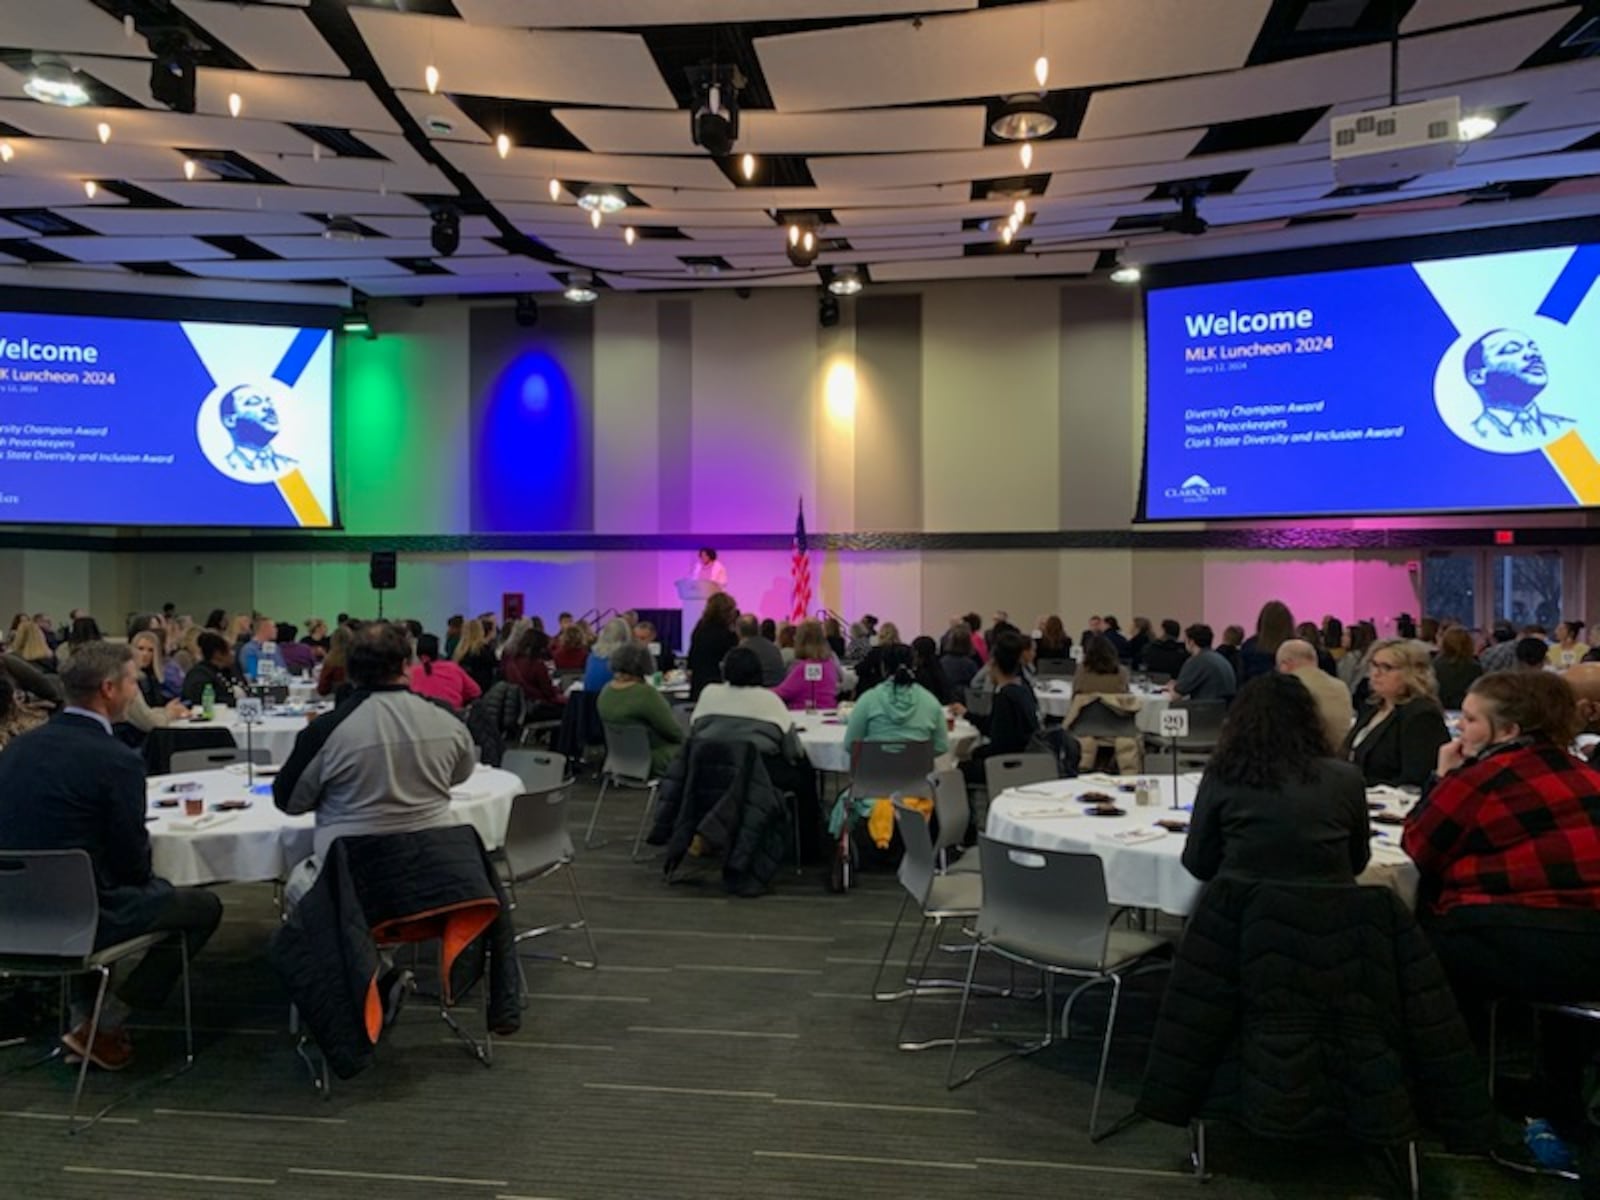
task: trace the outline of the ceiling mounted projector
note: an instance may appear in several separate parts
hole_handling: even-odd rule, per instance
[[[1330,122],[1330,148],[1335,182],[1341,187],[1366,186],[1395,183],[1453,168],[1461,149],[1462,130],[1460,97],[1455,96],[1331,117]]]

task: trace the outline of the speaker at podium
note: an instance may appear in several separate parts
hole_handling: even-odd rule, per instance
[[[675,587],[685,609],[702,608],[709,597],[724,589],[718,584],[708,579],[682,578],[675,581]]]

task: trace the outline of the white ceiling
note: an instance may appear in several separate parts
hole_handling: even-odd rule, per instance
[[[1289,34],[1294,0],[1040,0],[978,8],[978,0],[453,0],[453,15],[414,12],[390,0],[173,0],[168,14],[203,42],[196,113],[172,112],[151,98],[148,29],[128,37],[109,0],[0,0],[0,122],[12,157],[0,165],[0,261],[28,263],[30,278],[71,282],[159,267],[234,285],[335,282],[383,296],[551,290],[570,267],[595,268],[612,288],[817,286],[817,272],[787,262],[782,216],[825,216],[819,266],[864,265],[875,281],[1089,274],[1110,248],[1132,258],[1219,255],[1557,216],[1600,214],[1600,62],[1560,45],[1596,0],[1412,0],[1401,25],[1401,98],[1460,95],[1467,111],[1494,110],[1507,117],[1495,135],[1465,147],[1456,166],[1382,194],[1339,196],[1327,155],[1328,116],[1387,104],[1390,49],[1371,28]],[[759,156],[753,181],[692,143],[686,69],[716,53],[749,75],[736,152]],[[1050,103],[1064,126],[1037,143],[1025,178],[1015,144],[994,143],[988,115],[1008,93],[1035,90],[1033,60],[1048,54]],[[94,105],[70,111],[24,97],[29,52],[60,53],[97,92]],[[1183,180],[1207,181],[1205,238],[1160,233],[1152,221],[1177,210],[1169,190]],[[594,229],[573,202],[580,183],[625,186],[637,204]],[[460,245],[450,257],[433,251],[431,211],[446,203],[461,209]],[[1026,191],[1028,219],[1011,251],[995,252],[996,228],[1018,187]],[[330,215],[357,217],[369,233],[354,244],[320,236]],[[1494,205],[1464,203],[1471,191],[1516,183],[1520,198]],[[189,155],[228,162],[188,182],[182,165]],[[728,265],[710,275],[683,260],[717,256]],[[440,95],[423,90],[428,65],[440,70]],[[624,244],[628,225],[657,235]],[[503,158],[493,142],[504,131],[513,143]]]

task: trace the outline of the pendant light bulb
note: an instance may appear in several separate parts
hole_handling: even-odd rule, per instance
[[[495,143],[498,154],[503,159],[508,157],[511,146],[511,140],[507,134],[502,133],[497,136]]]
[[[242,110],[242,98],[239,93],[235,92],[229,94],[227,103],[230,115],[235,118],[239,117]]]
[[[197,165],[193,159],[186,159],[183,165],[183,169],[185,177],[188,181],[193,181],[196,175],[197,169]]]
[[[437,67],[430,63],[425,69],[424,75],[426,87],[429,94],[436,94],[439,86],[440,76]]]
[[[1012,243],[1014,236],[1014,226],[1008,224],[1003,230],[1001,236],[1001,240],[1003,244],[1008,245]]]
[[[1031,169],[1034,155],[1031,142],[1024,142],[1021,146],[1019,151],[1021,165],[1024,171]]]
[[[111,128],[109,124],[105,122],[100,122],[97,126],[97,133],[99,140],[103,144],[108,143],[111,137]]]
[[[590,211],[590,222],[593,228],[598,230],[602,223],[602,213],[598,207]]]
[[[1020,198],[1014,202],[1012,210],[1013,215],[1019,223],[1026,216],[1026,201]]]
[[[800,230],[799,226],[795,224],[791,224],[788,229],[788,239],[791,246],[798,246],[800,235]]]
[[[9,142],[0,141],[0,163],[9,163],[12,159],[14,155],[14,150]]]
[[[629,246],[634,245],[637,236],[634,227],[629,226],[624,229],[624,237],[625,243]]]
[[[98,192],[98,184],[93,180],[87,180],[84,184],[84,190],[88,199],[93,200]]]
[[[756,161],[754,156],[749,153],[745,153],[741,160],[741,171],[744,179],[747,181],[753,180],[756,169]]]
[[[550,199],[554,202],[559,201],[562,189],[562,184],[558,179],[552,178],[549,182],[548,188]]]
[[[1047,57],[1042,54],[1036,59],[1034,66],[1034,74],[1040,89],[1046,89],[1049,72],[1049,62]]]

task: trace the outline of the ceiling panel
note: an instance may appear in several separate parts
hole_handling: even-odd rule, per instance
[[[1540,179],[1600,175],[1600,150],[1586,151],[1508,160],[1474,166],[1459,167],[1454,170],[1420,177],[1401,190],[1448,187],[1458,189],[1469,189],[1494,184]]]
[[[1502,131],[1465,145],[1458,159],[1459,165],[1468,166],[1493,161],[1537,155],[1555,154],[1570,149],[1574,144],[1587,140],[1600,131],[1600,123],[1589,123],[1581,126],[1523,133]]]
[[[449,275],[350,277],[348,282],[354,287],[372,296],[400,296],[459,295],[558,291],[561,285],[547,274],[536,272],[470,277]]]
[[[709,221],[718,210],[747,210],[752,208],[768,210],[802,210],[859,206],[911,206],[943,203],[951,200],[951,189],[935,185],[925,187],[866,189],[859,188],[747,187],[717,191],[637,187],[629,189],[641,200],[650,205],[706,212]]]
[[[433,258],[436,254],[428,238],[366,238],[356,243],[316,236],[257,236],[251,240],[280,257],[292,259],[389,258]],[[463,238],[456,254],[463,257],[486,255],[503,256],[503,251],[483,240]]]
[[[88,206],[122,206],[127,202],[103,188],[92,201],[87,198],[82,182],[78,180],[55,178],[35,178],[12,176],[0,176],[0,210],[43,207],[62,208]]]
[[[1181,79],[1102,91],[1092,96],[1079,133],[1082,138],[1108,138],[1266,116],[1385,94],[1388,86],[1389,49],[1374,45],[1268,64],[1197,79]],[[1431,87],[1512,70],[1558,31],[1575,10],[1567,8],[1409,39],[1401,45],[1400,77],[1408,89]]]
[[[455,7],[466,20],[477,23],[540,28],[584,27],[593,28],[733,22],[793,20],[889,16],[970,10],[977,6],[977,0],[456,0]]]
[[[606,155],[593,155],[577,151],[536,150],[514,146],[504,160],[492,146],[442,141],[437,147],[456,166],[468,174],[486,190],[499,189],[497,196],[535,184],[542,192],[552,175],[559,179],[630,185],[653,185],[671,188],[693,188],[731,191],[734,185],[710,158]]]
[[[431,235],[432,217],[399,217],[369,216],[362,219],[362,224],[393,238],[426,238]],[[464,216],[459,219],[462,238],[488,238],[498,236],[500,231],[493,221],[486,217]]]
[[[88,107],[69,109],[41,104],[30,99],[19,101],[0,101],[0,122],[39,136],[71,138],[87,141],[97,141],[96,126],[103,120],[112,126],[115,143],[194,149],[230,149],[245,153],[311,154],[313,142],[290,127],[276,122],[121,108]]]
[[[370,214],[403,215],[426,214],[424,206],[409,197],[393,192],[386,195],[370,192],[212,181],[151,183],[144,186],[151,192],[175,203],[200,207],[363,216]]]
[[[720,277],[685,279],[655,279],[621,276],[604,276],[605,280],[613,290],[648,292],[698,290],[725,290],[737,288],[815,288],[820,282],[814,272],[797,272],[790,274],[769,275],[730,273]]]
[[[495,256],[483,256],[467,258],[449,258],[439,260],[439,264],[455,275],[511,274],[528,272],[543,273],[551,269],[551,265],[525,256],[502,254]]]
[[[130,237],[62,236],[38,238],[35,244],[68,256],[80,262],[166,262],[178,260],[227,259],[233,257],[226,251],[192,237]]]
[[[343,62],[326,42],[306,15],[293,9],[258,5],[247,6],[221,0],[175,0],[179,9],[224,45],[261,71],[344,76],[349,73]]]
[[[642,37],[630,33],[557,31],[534,33],[470,24],[447,18],[400,13],[363,7],[352,9],[353,19],[387,80],[395,87],[416,88],[423,83],[425,68],[432,63],[440,73],[442,91],[515,99],[639,108],[673,108],[675,103]]]
[[[1506,15],[1546,5],[1551,0],[1417,0],[1401,23],[1401,34],[1408,35],[1443,26],[1459,24]]]
[[[1096,251],[1042,254],[1001,254],[922,262],[873,262],[869,267],[873,279],[881,283],[949,278],[998,278],[1039,275],[1082,275],[1093,271],[1097,258]]]
[[[0,44],[37,51],[80,52],[148,59],[152,57],[142,36],[127,37],[121,22],[88,0],[0,0]]]
[[[4,169],[11,175],[67,176],[80,180],[90,178],[101,180],[128,179],[181,179],[183,158],[177,152],[152,146],[122,145],[114,138],[105,146],[96,141],[73,141],[41,138],[13,139],[14,156]]]
[[[236,93],[242,98],[241,117],[315,125],[331,124],[356,131],[400,132],[397,124],[367,84],[359,81],[200,68],[197,83],[197,111],[219,115],[229,114],[229,95]]]
[[[277,281],[344,279],[358,275],[365,277],[387,276],[412,278],[413,274],[406,268],[383,259],[345,259],[296,261],[280,260],[178,262],[183,269],[197,275],[244,280]]]
[[[107,208],[85,208],[72,216],[78,223],[99,233],[112,235],[169,236],[184,234],[195,236],[235,236],[319,234],[323,227],[320,222],[297,213],[224,210]]]
[[[1244,65],[1272,0],[1056,0],[1046,3],[1006,6],[916,22],[898,21],[756,38],[755,46],[776,107],[785,111],[814,111],[910,104],[1034,91],[1033,62],[1042,45],[1049,56],[1052,88],[1084,87],[1233,69]]]
[[[490,133],[479,126],[446,94],[430,94],[425,91],[397,90],[397,95],[413,119],[430,140],[450,140],[488,143],[494,140]],[[450,126],[448,132],[435,128],[431,122],[438,118]]]
[[[958,182],[1019,175],[1021,169],[1016,146],[994,146],[976,150],[931,154],[872,155],[812,158],[809,163],[812,176],[822,187],[857,188],[887,187]],[[1137,164],[1162,164],[1164,178],[1171,164],[1186,157],[1200,140],[1201,130],[1179,130],[1174,132],[1094,142],[1069,139],[1035,141],[1032,174],[1099,169]]]
[[[326,156],[318,160],[307,157],[284,157],[261,163],[275,175],[292,184],[329,188],[349,188],[374,191],[388,190],[439,195],[456,195],[457,189],[438,168],[423,161],[402,164],[365,158],[338,158]]]
[[[742,112],[737,151],[757,155],[839,153],[902,153],[977,148],[984,144],[986,108],[975,105],[823,113],[785,113],[751,110]],[[608,153],[705,154],[692,142],[689,117],[683,112],[587,108],[555,110],[555,117],[591,150]]]

